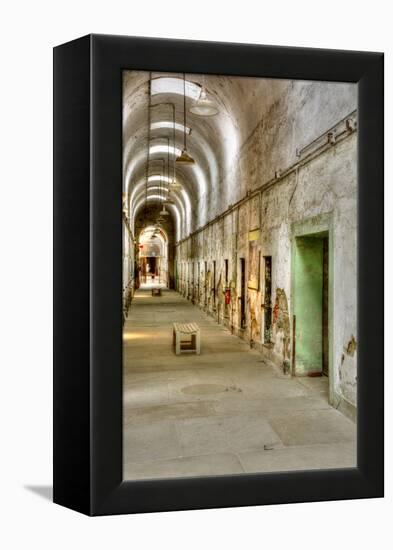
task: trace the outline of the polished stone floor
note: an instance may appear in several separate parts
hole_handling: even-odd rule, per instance
[[[160,478],[347,467],[356,466],[356,428],[353,422],[329,405],[327,399],[327,378],[292,378],[285,376],[260,354],[174,291],[163,290],[161,297],[152,297],[149,288],[137,290],[124,328],[124,479]],[[172,348],[172,324],[176,322],[197,322],[201,329],[201,355],[187,354],[175,355]]]

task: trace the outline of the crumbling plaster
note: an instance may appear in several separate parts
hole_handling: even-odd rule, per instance
[[[263,344],[263,256],[272,256],[272,305],[287,303],[288,319],[292,323],[291,284],[291,246],[295,224],[330,214],[332,230],[334,295],[333,349],[331,379],[331,401],[337,406],[343,401],[356,406],[356,348],[348,354],[348,342],[357,339],[356,283],[357,277],[356,233],[357,229],[356,132],[348,132],[335,143],[316,148],[317,153],[309,156],[309,148],[321,135],[326,143],[326,132],[357,109],[357,87],[353,84],[192,75],[187,75],[187,80],[203,84],[220,109],[219,115],[207,119],[188,113],[187,123],[193,128],[187,143],[197,165],[176,170],[176,177],[182,183],[192,207],[187,213],[184,195],[177,198],[179,225],[174,274],[179,291],[241,336],[266,353],[281,367],[292,346],[292,341],[288,349],[281,323],[273,322],[272,345]],[[143,196],[141,187],[137,189],[145,175],[147,127],[148,83],[149,73],[140,71],[125,71],[123,129],[124,191],[129,201],[134,187],[138,198]],[[257,247],[261,259],[258,290],[247,288],[250,273],[246,272],[246,327],[240,323],[240,258],[244,258],[249,269],[249,232],[259,228]],[[162,93],[154,102],[173,102],[176,106],[176,120],[181,123],[182,115],[181,97]],[[154,120],[168,120],[168,112],[159,107],[154,110]],[[228,287],[232,293],[230,303],[225,305],[224,292]],[[132,204],[128,203],[130,228],[134,224]],[[158,130],[151,133],[154,138],[165,137],[165,132]],[[181,147],[182,133],[176,130],[176,145]],[[228,259],[228,280],[225,282],[225,259]],[[215,286],[213,279],[213,261],[217,263]],[[153,154],[153,159],[160,158],[161,154]],[[150,200],[154,191],[147,190]]]
[[[240,279],[239,258],[245,258],[248,266],[248,234],[257,227],[261,228],[258,246],[261,256],[272,256],[272,304],[276,304],[277,288],[285,295],[288,305],[288,315],[291,322],[291,241],[294,224],[329,214],[332,218],[332,231],[331,240],[333,263],[333,300],[334,304],[332,330],[333,351],[331,377],[331,400],[337,407],[342,399],[356,406],[356,351],[350,356],[345,350],[352,335],[356,335],[356,282],[357,278],[356,265],[357,197],[356,174],[356,134],[352,134],[277,182],[268,189],[250,198],[215,222],[180,243],[177,248],[177,262],[183,265],[183,280],[178,281],[180,290],[187,286],[185,294],[248,341],[256,336],[250,333],[252,324],[257,323],[258,344],[279,366],[284,366],[286,343],[282,332],[273,323],[273,345],[271,350],[262,343],[263,308],[263,261],[261,261],[260,290],[247,289],[246,324],[245,330],[240,326],[239,313]],[[200,263],[200,280],[205,281],[204,265],[207,261],[207,271],[212,271],[212,262],[216,260],[216,284],[223,279],[226,258],[229,263],[230,279],[228,287],[232,287],[232,300],[225,314],[223,309],[219,315],[210,298],[206,306],[200,291],[199,297],[194,295],[193,284],[190,268],[191,262]],[[210,276],[208,283],[209,299],[211,293],[212,281]],[[246,283],[250,276],[246,272]]]

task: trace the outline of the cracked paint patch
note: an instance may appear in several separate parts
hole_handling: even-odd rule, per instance
[[[346,353],[350,356],[353,357],[357,347],[357,343],[353,335],[352,335],[350,340],[349,341],[346,349]]]

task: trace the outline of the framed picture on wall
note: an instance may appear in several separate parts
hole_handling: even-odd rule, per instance
[[[54,502],[91,515],[96,515],[372,497],[383,496],[383,208],[383,54],[376,53],[90,35],[54,48]]]

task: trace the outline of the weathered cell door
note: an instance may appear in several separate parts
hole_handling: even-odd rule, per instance
[[[317,375],[328,374],[329,324],[329,303],[328,290],[329,286],[328,251],[328,238],[326,232],[295,238],[293,273],[294,279],[293,292],[295,323],[295,374],[302,375]]]
[[[246,313],[245,315],[246,309],[246,264],[244,258],[240,258],[240,316],[240,328],[245,328],[246,322]]]
[[[197,303],[201,302],[200,301],[200,262],[198,262],[197,267]]]
[[[272,287],[272,260],[271,256],[264,256],[264,305],[264,343],[271,343],[272,316],[272,305],[271,301]]]

